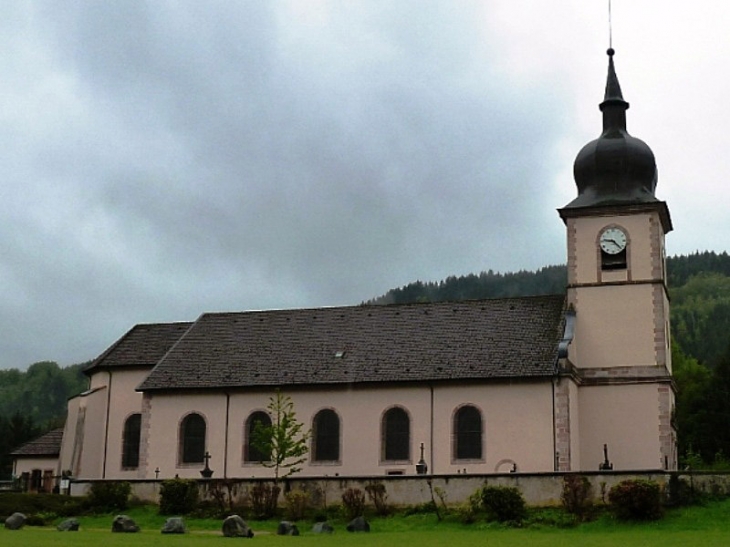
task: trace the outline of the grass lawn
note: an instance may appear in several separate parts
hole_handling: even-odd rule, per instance
[[[434,515],[416,515],[372,520],[370,534],[352,534],[345,532],[343,523],[335,523],[336,532],[331,536],[310,534],[311,522],[299,522],[301,537],[283,537],[275,535],[276,521],[248,522],[257,533],[252,540],[223,538],[220,532],[220,521],[185,519],[190,532],[184,535],[161,535],[160,530],[165,518],[155,514],[152,508],[136,508],[128,512],[143,529],[139,534],[111,534],[110,529],[113,516],[81,517],[81,531],[60,533],[53,527],[25,527],[17,532],[0,528],[0,545],[11,547],[103,547],[144,546],[205,547],[230,542],[253,542],[257,544],[274,546],[285,545],[309,546],[428,547],[434,546],[469,547],[484,545],[491,547],[540,547],[544,546],[587,547],[685,547],[697,545],[703,547],[730,545],[730,500],[705,505],[669,511],[663,520],[651,523],[620,524],[608,516],[577,527],[565,529],[536,525],[519,529],[506,528],[496,524],[480,523],[465,525],[454,522],[437,522]]]

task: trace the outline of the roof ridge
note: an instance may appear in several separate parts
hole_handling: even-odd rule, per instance
[[[232,311],[213,311],[203,312],[195,322],[205,317],[218,316],[237,316],[251,314],[295,313],[318,312],[327,312],[341,310],[372,309],[378,309],[398,307],[423,307],[439,305],[465,305],[491,302],[542,299],[552,299],[565,298],[565,293],[552,293],[554,294],[534,295],[504,296],[498,297],[438,300],[423,302],[406,302],[379,304],[367,304],[332,306],[292,308],[279,308]]]

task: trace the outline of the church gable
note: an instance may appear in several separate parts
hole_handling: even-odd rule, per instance
[[[232,313],[210,313],[202,315],[156,366],[139,388],[140,391],[307,385],[545,377],[554,376],[558,343],[562,334],[564,295],[536,297],[386,306],[369,306]]]

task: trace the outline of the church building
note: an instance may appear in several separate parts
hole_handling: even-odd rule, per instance
[[[567,231],[567,292],[559,295],[470,301],[203,314],[192,323],[142,324],[135,326],[88,366],[89,390],[70,400],[57,469],[80,479],[113,479],[198,478],[206,464],[217,478],[271,477],[274,471],[261,465],[262,454],[250,443],[253,424],[271,422],[266,407],[277,390],[292,399],[297,418],[311,434],[306,460],[299,475],[352,477],[415,474],[422,459],[434,475],[616,470],[627,471],[672,470],[677,468],[676,437],[671,418],[674,402],[670,355],[669,312],[664,240],[672,225],[666,203],[656,198],[657,170],[651,149],[626,131],[627,102],[623,98],[609,48],[607,84],[602,104],[603,132],[580,151],[573,166],[578,196],[558,211]]]

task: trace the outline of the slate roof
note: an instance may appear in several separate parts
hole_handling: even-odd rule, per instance
[[[63,428],[58,428],[47,433],[38,438],[23,445],[11,453],[11,456],[45,456],[54,457],[59,455],[63,436]]]
[[[192,324],[191,322],[179,322],[175,323],[141,324],[133,327],[108,349],[85,368],[84,372],[88,374],[95,369],[111,367],[138,367],[142,366],[153,367]]]
[[[307,385],[545,377],[555,374],[558,344],[562,334],[565,300],[563,295],[503,299],[381,306],[367,306],[203,314],[155,367],[139,387],[139,391],[260,387],[287,385]]]

